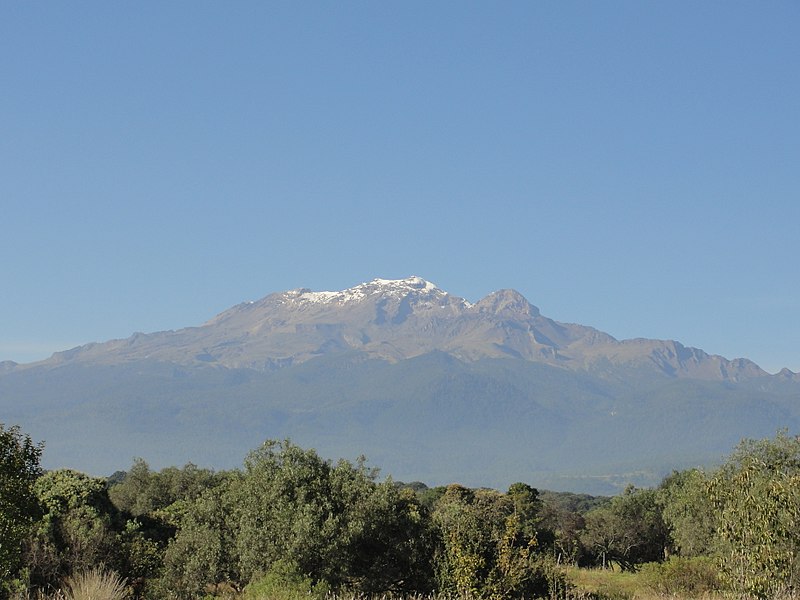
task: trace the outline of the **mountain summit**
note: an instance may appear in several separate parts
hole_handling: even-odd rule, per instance
[[[621,341],[588,326],[558,322],[546,317],[519,292],[509,289],[494,292],[474,304],[447,292],[419,276],[396,280],[377,279],[340,291],[314,291],[304,288],[271,294],[258,301],[238,304],[199,327],[148,334],[137,333],[127,339],[87,345],[57,354],[46,363],[70,361],[92,364],[113,364],[118,361],[157,360],[188,366],[202,364],[267,371],[294,365],[337,352],[356,351],[370,358],[398,361],[438,351],[467,362],[488,358],[516,358],[572,370],[598,369],[607,366],[648,369],[666,376],[709,380],[736,381],[768,375],[755,364],[746,359],[730,360],[670,341],[637,339]]]

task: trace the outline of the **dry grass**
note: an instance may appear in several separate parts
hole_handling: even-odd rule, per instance
[[[120,578],[115,572],[106,570],[101,567],[97,567],[74,574],[65,580],[62,590],[63,598],[67,600],[127,600],[129,593],[125,580]]]

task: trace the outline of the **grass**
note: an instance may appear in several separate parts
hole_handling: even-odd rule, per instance
[[[670,592],[659,591],[653,584],[652,575],[646,572],[624,572],[618,569],[599,569],[567,568],[567,578],[574,587],[576,597],[592,597],[602,600],[663,600],[668,599],[691,600],[719,600],[724,597],[722,593],[705,589],[699,592],[680,591],[674,590]]]
[[[587,594],[610,600],[627,600],[643,597],[639,594],[643,586],[638,574],[609,569],[587,569],[571,567],[567,569],[567,578],[578,591]]]
[[[106,570],[100,567],[79,572],[67,578],[64,583],[62,590],[64,600],[124,600],[128,597],[129,593],[125,580],[120,578],[115,572]]]
[[[583,600],[746,600],[747,597],[729,590],[724,592],[714,561],[707,557],[682,557],[672,556],[665,562],[643,564],[636,573],[623,572],[618,569],[594,569],[566,568],[567,579],[572,586],[567,594],[568,599]],[[770,596],[767,600],[800,600],[800,591],[788,591]]]

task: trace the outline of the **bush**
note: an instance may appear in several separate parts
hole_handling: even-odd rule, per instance
[[[279,561],[274,564],[266,575],[252,582],[245,588],[243,596],[245,600],[321,600],[328,596],[329,589],[323,584],[313,585],[311,579],[301,574],[296,566],[287,562]]]
[[[686,595],[697,596],[719,589],[720,585],[717,569],[712,559],[705,557],[695,557],[689,558],[674,556],[662,563],[648,563],[642,566],[641,575],[643,583],[648,587],[660,593],[670,595]]]

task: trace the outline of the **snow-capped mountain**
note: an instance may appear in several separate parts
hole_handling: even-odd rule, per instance
[[[77,361],[84,363],[112,364],[119,361],[158,360],[184,365],[196,364],[265,370],[300,364],[313,358],[337,352],[358,351],[371,358],[398,361],[440,350],[464,362],[488,358],[516,358],[578,371],[608,365],[653,369],[666,375],[711,380],[737,380],[768,375],[747,359],[728,360],[672,341],[638,339],[621,341],[588,326],[557,322],[540,314],[539,309],[513,289],[499,290],[473,304],[417,276],[396,280],[376,279],[341,291],[316,291],[300,289],[270,294],[259,301],[242,303],[214,317],[202,326],[150,334],[135,334],[128,339],[88,345],[55,355],[49,362]]]

